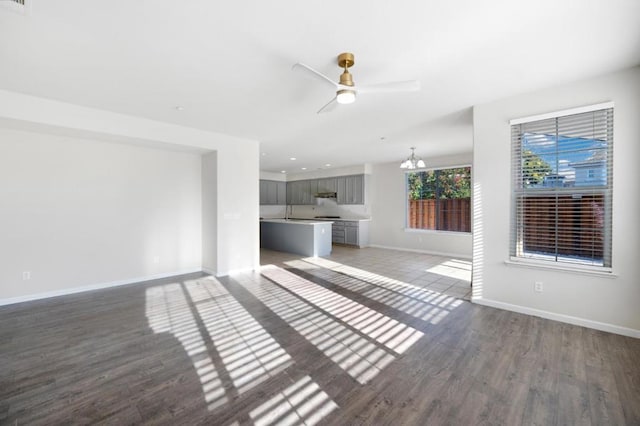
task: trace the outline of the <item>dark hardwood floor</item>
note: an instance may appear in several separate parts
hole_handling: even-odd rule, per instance
[[[197,274],[50,299],[0,307],[0,424],[213,424],[228,425],[309,424],[438,425],[442,424],[543,425],[640,425],[640,340],[477,305],[453,296],[468,297],[468,261],[386,250],[337,248],[329,258],[307,259],[264,250],[262,271],[219,278]]]

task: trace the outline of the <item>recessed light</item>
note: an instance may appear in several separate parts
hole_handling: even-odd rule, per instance
[[[328,163],[324,165],[326,166],[324,167],[329,167],[332,165]]]
[[[305,167],[300,168],[303,170],[304,170],[308,169]]]
[[[262,156],[266,156],[268,154],[266,152],[262,152],[261,154]]]
[[[290,160],[293,161],[297,160],[297,158],[295,157],[290,157]]]
[[[183,106],[177,105],[179,106],[175,106],[175,109],[178,111],[183,111],[185,108]]]
[[[282,170],[281,173],[286,173],[286,171],[284,170]]]

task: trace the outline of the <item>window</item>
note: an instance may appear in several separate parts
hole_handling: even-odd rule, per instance
[[[408,208],[407,227],[413,229],[422,229],[461,232],[470,232],[471,224],[470,204],[471,194],[470,184],[471,172],[471,167],[456,167],[458,168],[439,169],[406,173]]]
[[[511,257],[533,259],[551,262],[558,265],[588,265],[607,268],[611,268],[611,227],[613,136],[613,106],[606,104],[548,117],[512,121],[512,200]]]

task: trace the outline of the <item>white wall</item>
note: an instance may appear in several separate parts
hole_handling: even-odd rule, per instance
[[[68,288],[91,286],[134,278],[177,274],[201,269],[201,230],[200,157],[199,153],[186,153],[0,128],[0,260],[0,300],[53,292]],[[23,271],[31,272],[31,280],[23,280]]]
[[[375,164],[371,178],[372,218],[370,231],[371,245],[376,246],[414,250],[470,258],[472,253],[472,238],[470,233],[463,233],[428,231],[405,231],[406,221],[406,187],[404,170],[399,168],[399,162]],[[452,156],[429,159],[429,168],[436,168],[465,165],[471,164],[471,153]]]
[[[286,177],[287,175],[283,173],[277,173],[264,171],[260,171],[259,174],[259,178],[262,180],[285,181],[286,181]]]
[[[217,151],[217,204],[218,208],[217,251],[218,261],[216,275],[226,275],[236,271],[259,268],[259,157],[258,144],[253,145],[243,144],[234,144]]]
[[[637,213],[640,209],[640,192],[637,187],[640,153],[640,67],[630,70],[474,107],[474,260],[473,301],[640,337],[640,290],[639,279],[640,227]],[[614,180],[612,252],[614,278],[520,267],[504,264],[509,257],[510,197],[510,119],[557,111],[607,101],[614,101]],[[534,293],[533,288],[534,281],[543,281],[544,293]]]
[[[286,213],[286,205],[260,205],[259,210],[259,217],[264,218],[284,218]]]
[[[175,153],[189,151],[194,162],[189,169],[197,177],[197,186],[193,186],[187,193],[198,192],[198,200],[208,196],[215,197],[215,204],[210,198],[207,206],[215,206],[215,220],[204,219],[214,230],[207,233],[207,237],[214,238],[215,250],[206,252],[215,256],[207,265],[215,265],[214,274],[223,275],[239,270],[253,269],[259,266],[259,227],[258,220],[259,188],[259,142],[152,120],[136,117],[0,90],[0,130],[23,130],[47,135],[46,140],[55,141],[58,137],[77,138],[119,146],[160,148]],[[67,276],[60,280],[55,291],[62,293],[76,286],[86,287],[105,279],[101,276],[78,279],[74,268],[68,268]],[[215,174],[215,188],[209,190],[212,185],[202,188],[200,154],[215,151],[216,165],[209,165],[208,171]],[[9,294],[33,295],[37,289],[25,288],[20,290],[8,289],[15,286],[0,281],[0,303],[8,303],[5,296]],[[119,283],[149,277],[138,275],[137,270],[147,270],[144,265],[125,264],[121,272],[128,271]],[[146,177],[147,169],[145,165],[140,170],[140,175],[150,190],[166,181],[154,175],[155,169],[150,171],[152,179]],[[198,241],[195,245],[198,268],[202,261],[201,255],[202,221],[198,221]],[[184,256],[191,256],[191,251],[181,250],[172,261],[174,265],[180,266]],[[23,176],[13,169],[2,179],[20,181]],[[174,208],[195,208],[199,217],[202,213],[202,204],[194,206],[188,203]],[[91,177],[91,169],[73,169],[80,181],[84,171]],[[162,225],[168,228],[180,226],[169,217]],[[14,270],[3,261],[0,265],[0,274]],[[102,234],[92,235],[94,242],[99,246]],[[173,176],[171,171],[165,170],[166,176]],[[133,258],[125,261],[133,264]]]
[[[315,205],[296,205],[292,207],[292,217],[307,218],[312,218],[315,216],[324,216],[328,215],[337,216],[350,219],[369,218],[371,217],[371,207],[370,198],[365,194],[365,204],[361,205],[340,205],[333,199],[317,199]]]
[[[218,268],[217,265],[218,258],[217,253],[218,237],[217,233],[218,223],[217,186],[218,188],[217,175],[217,152],[202,154],[201,197],[202,195],[202,267],[204,271],[215,274]]]

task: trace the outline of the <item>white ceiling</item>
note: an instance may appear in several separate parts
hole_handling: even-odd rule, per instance
[[[332,167],[402,160],[414,145],[424,158],[472,151],[471,106],[488,101],[630,67],[640,63],[640,0],[540,0],[534,1],[460,0],[438,1],[333,0],[143,1],[32,0],[30,14],[23,16],[0,8],[0,88],[261,141],[261,169],[268,171],[316,169],[330,163]],[[356,63],[351,71],[357,84],[419,79],[423,89],[416,93],[363,95],[354,103],[320,116],[315,112],[334,96],[326,86],[290,71],[294,62],[303,62],[337,80],[340,73],[335,57],[344,50],[355,53]]]

